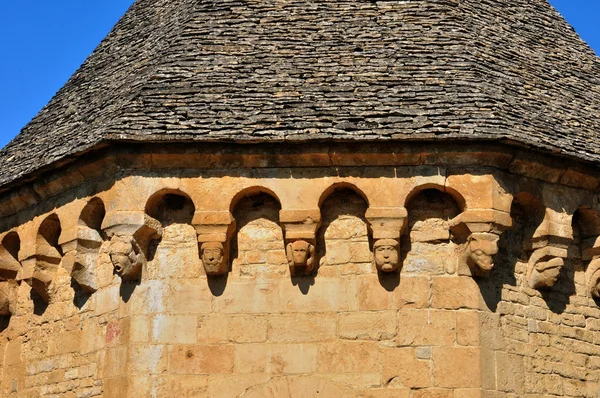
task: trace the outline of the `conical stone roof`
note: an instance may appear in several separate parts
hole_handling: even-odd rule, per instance
[[[0,182],[1,186],[72,155],[76,155],[110,141],[174,141],[267,142],[425,140],[503,141],[596,163],[600,160],[600,61],[546,0],[422,0],[400,1],[352,0],[255,0],[138,0],[72,78],[8,146],[0,152]]]

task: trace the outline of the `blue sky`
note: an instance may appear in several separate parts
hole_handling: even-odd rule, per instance
[[[0,65],[0,76],[2,91],[0,98],[0,148],[5,145],[28,123],[62,86],[100,42],[134,1],[132,0],[23,0],[13,1],[5,0],[0,2],[0,53],[4,56]],[[600,0],[549,0],[586,41],[600,54]]]

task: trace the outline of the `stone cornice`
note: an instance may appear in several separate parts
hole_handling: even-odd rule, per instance
[[[158,144],[120,143],[116,146],[103,145],[79,156],[61,162],[28,177],[4,186],[0,191],[0,215],[7,216],[14,214],[48,199],[92,181],[100,181],[110,176],[142,170],[149,172],[174,170],[199,171],[224,170],[238,168],[258,169],[265,168],[305,167],[316,168],[320,167],[415,166],[440,166],[445,168],[468,167],[489,167],[525,177],[596,192],[600,189],[600,168],[596,165],[541,153],[533,153],[528,149],[496,143],[443,142],[372,142],[368,143],[261,144],[162,143]]]

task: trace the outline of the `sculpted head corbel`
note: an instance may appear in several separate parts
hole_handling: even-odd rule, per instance
[[[459,269],[459,273],[480,277],[489,277],[490,274],[494,267],[494,258],[499,250],[499,240],[501,233],[512,225],[512,220],[509,214],[504,212],[492,209],[481,209],[479,210],[468,210],[460,214],[450,222],[452,234],[457,238],[464,243],[459,250],[463,253],[460,257]]]
[[[297,240],[287,244],[286,249],[286,254],[290,271],[292,275],[309,275],[314,269],[316,251],[314,245],[304,240]]]
[[[547,208],[542,222],[534,232],[530,242],[526,242],[526,247],[533,251],[530,256],[528,263],[528,273],[527,277],[529,286],[534,289],[546,290],[552,288],[556,283],[563,267],[568,256],[568,251],[567,249],[573,240],[572,215],[560,212]]]
[[[205,242],[201,244],[200,251],[201,258],[205,271],[207,275],[222,275],[228,273],[228,266],[227,255],[223,243],[219,242]]]
[[[391,239],[378,239],[373,245],[373,260],[377,269],[382,272],[393,272],[398,270],[400,262],[399,261],[399,241],[395,239]]]
[[[193,218],[192,223],[196,230],[199,247],[199,254],[206,274],[210,276],[226,275],[229,271],[229,257],[231,236],[235,230],[235,221],[232,215],[229,211],[196,211]]]
[[[498,252],[498,246],[499,236],[493,233],[486,232],[482,233],[472,233],[467,239],[465,254],[465,261],[474,276],[488,276],[494,266],[494,257]]]
[[[145,263],[145,258],[141,248],[135,238],[131,236],[123,236],[113,235],[109,243],[108,250],[110,259],[113,265],[115,274],[119,275],[124,280],[135,280],[140,278],[142,269]]]
[[[589,262],[585,272],[586,284],[588,291],[593,298],[600,299],[600,236],[593,236],[586,239],[584,238],[581,243],[581,247],[582,261]]]
[[[531,288],[544,290],[553,287],[556,282],[564,264],[564,260],[567,256],[567,249],[551,246],[545,246],[534,251],[531,255],[528,264],[528,283]]]
[[[103,230],[110,239],[107,249],[111,261],[113,265],[115,274],[119,275],[124,280],[138,280],[141,278],[143,269],[147,261],[150,242],[162,238],[162,227],[159,221],[142,212],[136,211],[116,211],[107,213],[103,223]]]
[[[316,237],[316,232],[321,222],[320,209],[288,210],[282,209],[280,212],[280,219],[284,232],[284,237],[286,244],[286,255],[291,276],[297,276],[310,275],[316,268],[316,251],[315,247]]]
[[[591,296],[597,299],[600,299],[600,257],[591,261],[586,270],[586,277],[587,287],[589,292]]]
[[[378,271],[386,273],[390,273],[398,271],[401,265],[400,256],[400,238],[407,228],[408,220],[408,213],[406,209],[402,207],[394,207],[390,208],[384,207],[371,207],[366,211],[366,216],[373,239],[373,262]]]

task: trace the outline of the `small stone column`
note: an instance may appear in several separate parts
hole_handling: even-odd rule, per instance
[[[400,267],[400,254],[399,249],[401,236],[407,227],[408,221],[408,213],[406,209],[402,207],[395,208],[381,207],[371,207],[366,210],[366,216],[371,231],[373,240],[373,261],[378,270],[382,272],[392,272],[397,271]]]
[[[214,276],[227,274],[229,269],[229,264],[230,244],[231,236],[235,229],[235,221],[232,215],[229,211],[197,211],[194,215],[192,223],[196,230],[199,247],[199,252],[206,274]]]
[[[544,220],[539,227],[535,231],[530,243],[530,249],[532,252],[528,264],[528,272],[527,279],[530,287],[536,289],[549,289],[554,286],[562,268],[564,265],[564,261],[568,256],[567,250],[573,239],[572,220],[572,216],[565,214],[559,213],[547,208]]]
[[[286,254],[291,276],[309,275],[314,271],[316,262],[316,233],[320,225],[321,221],[320,209],[309,209],[305,210],[280,210],[280,222],[282,226],[284,234],[284,239],[286,246]]]
[[[459,274],[483,277],[488,277],[494,265],[493,258],[498,252],[498,244],[499,238],[503,231],[512,226],[512,219],[510,214],[494,209],[475,209],[473,210],[468,210],[460,214],[450,222],[451,228],[454,234],[460,236],[466,236],[466,241],[459,266]]]
[[[102,229],[110,240],[109,249],[109,255],[114,267],[116,273],[124,280],[139,280],[142,275],[142,270],[146,263],[148,254],[148,248],[151,241],[159,239],[162,235],[162,227],[160,222],[141,211],[115,211],[107,213],[102,224]]]

